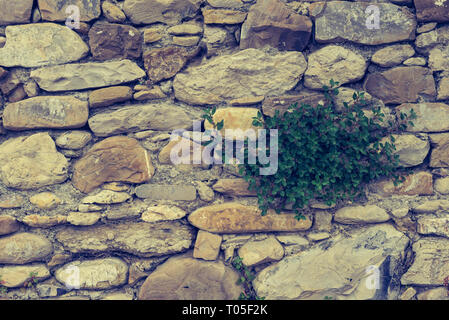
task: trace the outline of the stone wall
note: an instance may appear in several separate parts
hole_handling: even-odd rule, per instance
[[[229,262],[238,254],[257,275],[252,285],[259,296],[272,299],[447,299],[444,277],[449,276],[449,104],[449,1],[419,0],[306,2],[279,0],[90,0],[0,0],[0,255],[1,297],[8,299],[237,299],[243,288],[235,283],[239,275]],[[296,101],[317,101],[323,97],[319,89],[332,78],[341,84],[337,105],[350,100],[354,90],[365,90],[369,103],[380,107],[393,122],[399,111],[416,110],[415,126],[395,139],[402,166],[409,168],[406,181],[397,187],[387,179],[368,185],[365,200],[359,203],[344,202],[332,207],[313,202],[305,213],[306,220],[296,221],[293,213],[260,215],[257,199],[231,165],[171,164],[170,151],[181,144],[193,149],[195,142],[187,137],[170,142],[170,133],[178,128],[190,130],[208,106],[217,106],[216,120],[224,119],[226,128],[248,128],[258,109],[268,116]],[[65,20],[77,7],[80,21]]]

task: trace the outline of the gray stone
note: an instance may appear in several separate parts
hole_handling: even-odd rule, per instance
[[[335,221],[340,223],[347,224],[375,223],[385,222],[389,220],[390,217],[385,210],[377,206],[373,205],[368,205],[366,206],[357,206],[345,207],[336,211],[334,218]]]
[[[281,260],[284,255],[284,248],[275,237],[270,237],[264,240],[256,241],[249,241],[239,248],[238,253],[242,259],[242,263],[247,266],[252,266],[263,263]]]
[[[136,193],[137,197],[142,198],[146,198],[154,200],[162,200],[185,201],[192,201],[196,199],[196,188],[191,185],[171,185],[149,184],[144,184],[136,187]]]
[[[377,64],[383,67],[389,67],[397,65],[401,63],[415,54],[415,51],[411,45],[407,44],[403,45],[394,45],[383,48],[375,52],[371,59],[372,62]]]

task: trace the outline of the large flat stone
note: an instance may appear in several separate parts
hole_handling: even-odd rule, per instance
[[[281,94],[293,88],[301,78],[306,68],[306,62],[302,53],[293,51],[270,54],[264,51],[251,48],[232,54],[215,57],[200,65],[188,67],[185,71],[176,75],[173,85],[176,98],[191,104],[214,104],[239,98]]]
[[[21,23],[29,23],[30,21],[33,4],[34,0],[17,0],[13,1],[9,0],[0,0],[0,25],[5,25]]]
[[[41,23],[37,24],[31,24],[12,26],[8,26],[5,31],[7,40],[5,46],[0,49],[0,66],[9,67],[21,66],[27,68],[61,64],[77,61],[84,57],[89,52],[89,48],[79,35],[67,27],[51,23]]]
[[[43,20],[52,21],[65,21],[72,12],[67,12],[69,6],[74,6],[78,7],[80,16],[80,21],[90,21],[97,18],[101,15],[100,0],[88,0],[90,1],[82,0],[38,0],[38,4],[41,15]]]
[[[45,237],[31,233],[18,233],[0,238],[0,263],[7,264],[25,264],[36,261],[41,261],[48,257],[53,251],[53,244]]]
[[[185,201],[192,201],[196,199],[196,188],[192,185],[171,185],[149,184],[144,184],[136,187],[136,193],[137,197],[142,198],[146,198],[154,200],[162,200]]]
[[[87,123],[89,111],[87,102],[70,96],[39,96],[20,101],[15,103],[7,104],[3,114],[3,125],[6,129],[13,130],[23,130],[44,128],[61,129],[78,128],[82,127]]]
[[[0,272],[2,283],[2,285],[8,288],[15,288],[24,286],[25,284],[33,278],[34,281],[42,280],[50,277],[50,272],[44,264],[32,264],[34,265],[20,266],[8,266],[0,267]],[[33,277],[29,276],[33,274]]]
[[[365,206],[357,206],[345,207],[337,210],[334,216],[334,221],[345,224],[352,224],[375,223],[385,222],[391,219],[385,210],[377,206],[373,205],[369,205]]]
[[[102,62],[91,62],[79,64],[67,64],[59,66],[46,67],[38,69],[32,71],[30,75],[38,84],[40,88],[50,92],[62,91],[77,90],[110,86],[134,81],[145,76],[145,72],[141,69],[132,61],[125,59],[126,60]]]
[[[56,234],[56,239],[61,242],[65,249],[75,253],[123,252],[132,254],[143,257],[159,256],[183,252],[191,247],[194,237],[194,233],[191,227],[179,222],[157,222],[153,223],[139,222],[128,222],[130,223],[112,224],[86,227],[82,228],[73,227],[69,227],[61,231]]]
[[[6,215],[2,215],[1,217],[0,215],[0,236],[8,234],[13,233],[19,230],[20,226],[18,222],[14,217]]]

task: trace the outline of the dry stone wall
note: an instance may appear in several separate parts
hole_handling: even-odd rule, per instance
[[[230,263],[236,255],[257,274],[252,286],[258,295],[270,299],[449,299],[443,280],[449,275],[449,0],[311,1],[269,0],[81,0],[0,0],[0,289],[1,299],[237,299],[243,288],[236,283],[239,276]],[[170,157],[173,149],[182,145],[191,153],[201,147],[193,134],[170,141],[172,131],[181,129],[192,130],[194,121],[199,120],[206,107],[217,106],[216,121],[224,120],[225,128],[251,128],[251,119],[259,110],[269,116],[295,102],[316,103],[324,98],[321,89],[332,78],[342,86],[335,106],[340,107],[358,90],[364,90],[369,103],[380,107],[393,122],[399,111],[416,110],[415,126],[395,138],[401,165],[408,168],[405,183],[395,186],[391,180],[376,181],[365,188],[365,199],[358,203],[344,202],[332,207],[313,202],[305,212],[306,220],[294,220],[294,213],[260,215],[255,195],[232,165],[174,164]]]

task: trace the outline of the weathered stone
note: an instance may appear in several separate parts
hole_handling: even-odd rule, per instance
[[[313,222],[307,216],[305,220],[296,220],[293,214],[284,213],[280,215],[270,211],[262,217],[260,209],[254,206],[247,206],[234,202],[229,202],[221,204],[208,206],[197,209],[189,215],[188,219],[191,224],[200,229],[215,233],[239,233],[260,232],[283,231],[301,231],[309,229]]]
[[[122,23],[126,20],[126,16],[122,10],[117,6],[108,1],[104,1],[102,4],[102,11],[104,15],[109,22]]]
[[[41,261],[51,254],[53,251],[53,245],[48,239],[42,236],[31,233],[17,233],[12,235],[0,238],[0,263],[7,264],[25,264],[36,261]]]
[[[23,218],[22,218],[21,222],[31,227],[40,228],[50,228],[59,225],[64,224],[68,221],[66,216],[59,215],[53,216],[44,216],[36,214],[31,214],[33,215],[28,215]]]
[[[198,36],[173,36],[172,40],[174,45],[182,46],[186,47],[195,46],[197,45],[200,39],[200,37]]]
[[[441,194],[449,194],[449,177],[443,177],[445,178],[436,179],[434,184],[435,190]]]
[[[430,167],[449,167],[449,133],[442,133],[438,134],[433,134],[429,135],[432,146],[430,161]]]
[[[183,218],[188,213],[183,210],[175,206],[161,205],[156,206],[151,206],[146,209],[142,214],[141,219],[146,222],[155,222],[160,221],[177,220]]]
[[[82,192],[88,193],[105,182],[109,182],[116,181],[121,182],[140,183],[148,181],[154,175],[154,167],[152,166],[151,159],[146,150],[135,139],[122,136],[115,136],[103,140],[94,145],[82,158],[75,163],[72,181],[73,185]]]
[[[98,193],[94,195],[88,196],[82,199],[82,203],[87,204],[115,204],[124,202],[130,199],[131,197],[132,196],[125,192],[119,192],[108,190],[103,190]]]
[[[30,24],[14,26],[7,26],[6,31],[7,43],[0,51],[0,66],[11,67],[17,66],[26,67],[36,67],[59,64],[76,61],[81,59],[88,53],[89,49],[80,36],[73,31],[66,27],[51,23],[41,23],[37,24]]]
[[[67,178],[68,166],[68,161],[64,156],[56,151],[55,143],[48,133],[43,132],[27,136],[12,138],[0,145],[0,179],[6,186],[23,190],[27,190],[64,182]]]
[[[341,209],[337,210],[334,216],[334,221],[345,224],[352,224],[375,223],[379,223],[389,221],[390,217],[385,210],[377,206],[373,205],[369,205],[365,206],[357,206],[345,207]]]
[[[93,91],[89,94],[89,106],[92,108],[103,107],[113,105],[113,104],[131,100],[133,92],[131,88],[127,86],[116,86],[114,87],[103,88]]]
[[[404,207],[404,208],[393,209],[391,212],[394,218],[404,218],[408,215],[409,211],[409,209],[408,207]]]
[[[99,221],[101,217],[101,213],[91,212],[86,213],[80,212],[70,212],[68,216],[67,217],[67,222],[73,225],[80,226],[89,226],[93,225]]]
[[[412,287],[408,287],[400,296],[399,299],[405,301],[410,300],[414,299],[413,298],[416,294],[416,290]]]
[[[407,195],[411,196],[416,195],[433,195],[433,181],[432,174],[428,172],[422,171],[415,173],[409,174],[405,176],[405,181],[395,186],[393,179],[381,180],[381,181],[372,183],[369,187],[370,191],[371,191],[383,196],[402,195]]]
[[[414,57],[407,59],[402,63],[406,66],[425,66],[427,63],[426,59],[423,57]]]
[[[9,95],[16,88],[21,84],[21,82],[16,73],[6,71],[6,75],[3,76],[3,78],[0,83],[0,89],[4,95]]]
[[[157,22],[165,23],[171,25],[179,23],[183,18],[192,17],[196,14],[203,0],[165,0],[161,1],[151,0],[125,0],[123,8],[126,15],[131,20],[133,24],[151,24]]]
[[[427,53],[436,46],[445,45],[449,44],[449,25],[444,25],[429,32],[421,34],[416,38],[415,43],[418,52]]]
[[[167,97],[162,91],[159,86],[158,86],[153,87],[153,88],[135,93],[133,96],[134,99],[139,101],[148,100],[152,100],[165,98]]]
[[[165,102],[161,103],[157,103],[141,105],[137,107],[133,106],[124,107],[114,111],[105,113],[99,113],[88,119],[89,126],[96,136],[105,137],[122,133],[143,131],[148,129],[162,131],[169,131],[177,129],[187,129],[191,127],[193,122],[193,118],[181,108],[170,102]]]
[[[285,52],[270,54],[260,50],[251,48],[232,54],[215,57],[200,65],[189,67],[183,72],[176,75],[173,85],[176,98],[191,104],[214,104],[225,101],[248,96],[276,95],[292,89],[300,79],[306,68],[306,61],[301,52]]]
[[[255,196],[257,193],[257,191],[252,191],[248,190],[249,184],[245,180],[241,178],[235,179],[220,179],[214,184],[212,188],[216,191],[227,195],[234,196]]]
[[[383,67],[391,67],[400,64],[407,59],[411,57],[416,53],[412,46],[408,44],[402,45],[394,45],[383,48],[375,52],[371,59],[372,62],[379,65]]]
[[[30,75],[38,84],[44,90],[53,92],[59,91],[77,90],[110,86],[134,81],[145,76],[145,72],[141,69],[132,61],[125,59],[126,60],[103,62],[91,62],[80,64],[68,64],[60,66],[46,67],[38,69],[32,71]],[[65,78],[65,82],[60,80]]]
[[[247,266],[252,266],[263,263],[268,262],[277,261],[282,259],[284,255],[284,249],[275,237],[270,237],[266,239],[259,241],[250,241],[245,244],[239,248],[238,253],[242,259],[242,263]]]
[[[119,292],[115,293],[111,293],[106,295],[101,298],[101,300],[107,300],[122,301],[133,300],[134,297],[133,294],[129,294],[124,292]]]
[[[447,46],[442,46],[431,49],[429,53],[428,64],[430,69],[435,72],[438,71],[449,71],[449,45],[445,45]]]
[[[21,208],[24,202],[24,198],[20,195],[16,194],[5,195],[0,197],[0,209],[10,209]]]
[[[140,58],[142,51],[142,38],[139,30],[131,26],[125,25],[100,22],[95,24],[89,31],[89,45],[94,59],[99,60],[121,59],[128,58]]]
[[[109,190],[117,192],[129,192],[130,190],[130,186],[124,183],[118,182],[109,182],[111,183],[107,183],[103,184],[102,189],[107,190]]]
[[[414,67],[396,67],[383,72],[374,73],[367,76],[364,85],[364,90],[368,91],[370,94],[380,99],[386,104],[397,104],[409,102],[416,102],[421,94],[422,95],[430,97],[434,97],[436,94],[434,78],[430,69],[426,68],[413,66]]]
[[[435,22],[430,22],[432,23],[428,23],[424,24],[417,28],[416,32],[419,33],[425,33],[434,30],[437,25],[437,23]]]
[[[261,48],[267,44],[280,50],[291,50],[302,51],[307,45],[311,35],[312,29],[312,21],[306,16],[299,15],[279,0],[265,0],[259,1],[251,7],[246,20],[242,26],[240,40],[240,49],[255,48]]]
[[[45,209],[50,210],[55,208],[60,204],[62,203],[62,200],[55,195],[54,193],[48,192],[43,192],[30,197],[30,202],[36,206],[41,209]]]
[[[427,138],[419,138],[414,135],[410,134],[405,134],[399,135],[393,134],[395,148],[392,152],[393,155],[399,155],[399,166],[406,167],[410,167],[418,165],[422,163],[426,157],[429,152],[430,148],[430,144]],[[390,137],[387,137],[380,140],[383,143],[387,142],[391,143]]]
[[[240,0],[207,0],[207,3],[211,6],[215,8],[239,8],[243,7],[244,3]]]
[[[336,300],[345,299],[352,300],[375,299],[386,299],[388,283],[381,282],[380,288],[365,285],[373,273],[367,271],[367,267],[374,266],[379,268],[380,276],[389,278],[398,276],[395,269],[403,263],[404,251],[408,247],[409,239],[388,223],[364,228],[351,230],[347,236],[340,235],[325,242],[321,242],[310,249],[295,255],[289,256],[261,271],[252,283],[258,295],[270,300],[279,299],[314,299],[321,300],[330,295]]]
[[[199,198],[204,201],[209,202],[214,200],[214,191],[207,185],[204,182],[200,181],[195,181],[194,183],[196,187],[198,194]]]
[[[204,19],[204,24],[239,24],[246,20],[247,13],[245,12],[235,10],[223,9],[203,9],[202,12]]]
[[[438,200],[430,200],[423,203],[413,208],[414,213],[432,213],[442,211],[446,212],[445,211],[449,210],[449,201],[447,200],[442,199]]]
[[[14,217],[5,215],[7,216],[0,216],[0,235],[6,235],[12,233],[13,233],[19,230],[20,226],[16,219]]]
[[[414,15],[406,8],[388,3],[376,3],[382,18],[379,24],[379,29],[375,28],[370,29],[366,26],[373,23],[366,12],[366,8],[372,3],[366,2],[358,2],[352,3],[345,1],[332,1],[330,2],[319,2],[312,4],[309,8],[309,15],[315,18],[315,40],[319,42],[324,42],[349,41],[361,44],[373,45],[396,42],[404,40],[413,40],[415,37],[416,21]]]
[[[68,128],[78,128],[82,127],[87,123],[89,111],[87,102],[70,96],[38,96],[14,103],[7,104],[3,114],[3,124],[6,129],[16,131],[32,129],[47,128],[53,128],[57,129]]]
[[[39,95],[39,88],[36,83],[35,81],[31,80],[29,81],[23,85],[24,90],[25,90],[27,96],[31,98]]]
[[[275,114],[276,110],[279,110],[279,114],[283,115],[292,104],[297,103],[299,107],[302,103],[314,106],[318,105],[319,103],[324,104],[325,99],[323,93],[314,92],[310,92],[304,91],[300,94],[296,95],[286,95],[274,97],[269,97],[265,98],[262,107],[263,113],[268,116],[273,117]]]
[[[237,299],[242,290],[241,286],[237,285],[238,274],[230,267],[225,266],[222,261],[204,261],[192,258],[186,255],[169,258],[164,264],[158,266],[156,270],[152,272],[141,287],[138,296],[138,300],[228,300]]]
[[[185,201],[194,201],[196,198],[196,188],[191,185],[171,185],[149,184],[143,184],[136,187],[136,193],[137,197],[142,198],[146,198],[154,200],[162,200]]]
[[[78,207],[78,211],[81,212],[95,212],[104,210],[104,207],[102,206],[91,204],[80,204]]]
[[[417,132],[438,132],[445,131],[449,130],[449,120],[447,120],[449,116],[449,105],[442,103],[421,103],[417,104],[402,104],[395,109],[399,112],[410,114],[412,108],[418,117],[413,120],[414,126],[408,126],[406,131]]]
[[[424,235],[430,235],[441,236],[449,238],[449,218],[445,217],[419,217],[417,224],[417,232]]]
[[[449,273],[449,239],[429,237],[416,241],[413,245],[413,250],[415,254],[414,262],[401,279],[401,285],[441,285],[444,279]]]
[[[156,267],[162,263],[167,260],[167,257],[158,257],[156,258],[139,259],[131,263],[129,270],[128,284],[133,285],[138,281],[143,278],[147,277]]]
[[[162,148],[158,156],[158,159],[161,164],[168,164],[177,165],[178,167],[191,166],[199,166],[203,165],[210,166],[204,163],[203,164],[203,159],[198,159],[198,156],[195,155],[195,151],[201,151],[196,153],[196,154],[201,155],[204,147],[190,139],[177,135],[172,138],[169,143]]]
[[[12,93],[8,96],[8,102],[12,103],[17,102],[23,100],[27,96],[22,84],[21,84],[16,88],[14,89]]]
[[[75,130],[73,131],[68,131],[59,136],[55,141],[56,145],[61,148],[76,150],[81,149],[85,146],[92,140],[92,136],[90,132],[86,131]]]
[[[245,106],[250,105],[257,104],[263,101],[264,100],[264,96],[250,96],[246,97],[234,99],[228,102],[233,106]]]
[[[438,287],[436,288],[427,290],[418,294],[417,296],[417,300],[449,300],[449,298],[448,291],[446,287]]]
[[[7,0],[0,0],[0,7],[1,8],[0,15],[0,26],[5,25],[21,23],[29,23],[30,21],[33,4],[34,0],[17,0],[13,1]]]
[[[172,46],[167,46],[169,47],[157,48],[144,52],[143,56],[145,68],[147,71],[150,81],[154,83],[171,78],[177,74],[186,64],[192,57],[196,55],[196,50],[192,52],[184,48]]]
[[[131,219],[135,218],[139,218],[143,212],[144,212],[148,205],[147,205],[142,201],[137,199],[133,201],[124,203],[119,205],[110,206],[106,211],[105,214],[108,220]]]
[[[183,35],[197,35],[202,33],[203,32],[203,28],[199,25],[194,24],[190,23],[184,23],[184,24],[173,26],[167,29],[167,32],[172,35],[178,35],[176,36]]]
[[[78,289],[107,289],[119,286],[125,284],[127,281],[128,265],[122,260],[118,258],[108,258],[104,259],[99,259],[83,261],[75,261],[67,264],[55,271],[55,278],[60,282],[66,285],[66,287]]]
[[[437,100],[444,100],[449,99],[449,77],[444,77],[439,81],[438,88],[438,93]]]
[[[35,265],[23,266],[8,266],[0,267],[0,273],[2,282],[2,286],[9,288],[15,288],[24,286],[28,281],[32,280],[36,282],[50,277],[50,272],[45,265],[41,264],[33,264]]]
[[[144,34],[143,35],[144,39],[144,43],[148,44],[151,43],[161,40],[163,36],[162,35],[159,30],[160,29],[154,28],[149,28],[144,30]]]
[[[75,14],[74,9],[70,10],[69,6],[76,6],[79,10],[80,17],[80,21],[86,22],[97,18],[101,15],[100,0],[85,1],[83,0],[38,0],[38,4],[43,20],[52,21],[66,21],[69,15]]]
[[[222,236],[215,234],[207,232],[208,231],[199,230],[196,239],[194,247],[193,256],[194,258],[206,260],[216,260],[219,254],[222,241]]]
[[[330,45],[311,53],[308,58],[308,65],[304,75],[304,85],[309,88],[316,89],[321,89],[325,85],[329,85],[329,79],[332,79],[341,85],[357,81],[364,77],[367,68],[367,64],[365,60],[361,55],[341,46]]]
[[[438,1],[434,0],[414,0],[414,4],[416,9],[416,14],[418,21],[424,21],[445,22],[449,22],[449,3],[445,0]]]
[[[72,227],[67,228],[57,233],[56,238],[65,248],[73,253],[91,252],[92,253],[108,251],[119,251],[128,253],[143,257],[159,256],[181,252],[187,250],[191,245],[194,238],[193,228],[179,222],[159,222],[151,223],[141,222],[137,223],[131,222],[130,223],[112,224],[94,226],[82,228]]]

